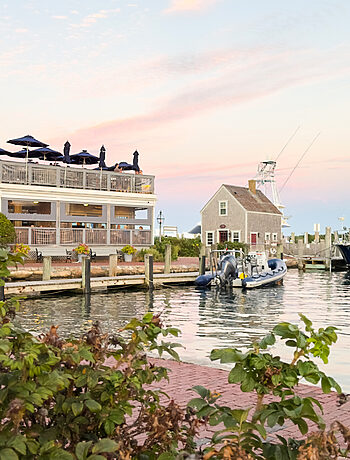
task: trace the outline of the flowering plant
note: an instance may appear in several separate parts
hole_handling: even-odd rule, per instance
[[[134,249],[134,247],[130,245],[127,245],[125,246],[120,250],[124,253],[131,255],[136,253],[137,251],[135,247]]]
[[[84,244],[82,243],[72,250],[78,254],[82,254],[87,255],[89,254],[90,250],[87,244]]]
[[[27,256],[29,254],[30,248],[28,245],[24,244],[23,244],[18,243],[14,245],[13,249],[13,253],[19,253],[23,254]]]

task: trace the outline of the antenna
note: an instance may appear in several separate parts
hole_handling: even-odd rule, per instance
[[[278,159],[281,155],[290,142],[294,137],[300,128],[300,124],[296,129],[292,135],[288,140],[284,146],[279,153],[275,160],[276,163]]]
[[[280,189],[281,192],[285,186],[296,169],[301,162],[303,158],[304,158],[306,154],[310,149],[318,137],[320,136],[321,132],[319,132],[314,138],[302,155],[298,161]]]

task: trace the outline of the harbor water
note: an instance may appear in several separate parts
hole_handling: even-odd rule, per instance
[[[338,342],[332,346],[329,362],[326,366],[317,361],[321,368],[340,383],[344,391],[350,392],[350,361],[347,356],[350,351],[350,272],[327,273],[323,271],[302,273],[295,270],[289,270],[282,286],[246,291],[235,289],[220,294],[215,290],[199,290],[192,286],[180,287],[169,287],[151,292],[123,290],[107,293],[93,294],[89,300],[83,296],[65,296],[30,299],[24,300],[19,315],[20,322],[26,329],[36,333],[47,331],[51,324],[59,325],[60,336],[79,336],[91,326],[92,322],[99,320],[103,330],[113,333],[133,317],[141,317],[146,311],[161,312],[164,325],[178,327],[181,331],[181,336],[175,340],[184,346],[178,349],[182,361],[211,366],[221,366],[216,362],[211,362],[209,358],[210,351],[214,348],[233,347],[244,349],[253,342],[259,340],[279,322],[284,321],[300,324],[298,313],[302,313],[312,320],[315,328],[333,326],[338,328]],[[274,348],[274,352],[289,360],[290,349],[277,344]]]

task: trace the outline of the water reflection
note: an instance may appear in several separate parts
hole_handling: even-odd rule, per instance
[[[299,322],[298,312],[306,314],[314,323],[315,327],[335,326],[339,328],[339,339],[331,353],[330,365],[325,368],[326,372],[339,380],[347,391],[350,391],[350,364],[346,361],[350,348],[350,273],[336,273],[320,272],[306,273],[290,270],[286,276],[283,286],[247,291],[232,289],[219,294],[214,290],[198,290],[193,287],[178,288],[174,287],[151,291],[119,291],[82,296],[32,299],[24,301],[20,317],[21,321],[27,329],[37,333],[48,329],[52,323],[58,325],[60,334],[66,336],[77,336],[90,327],[93,321],[99,320],[103,328],[111,333],[133,317],[143,315],[146,311],[163,312],[162,317],[165,324],[177,327],[183,332],[177,340],[186,347],[179,352],[183,360],[213,366],[209,359],[210,349],[229,346],[244,348],[253,342],[259,340],[276,324],[281,321]],[[285,352],[277,348],[277,352]]]

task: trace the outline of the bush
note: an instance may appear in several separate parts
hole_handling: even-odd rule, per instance
[[[217,249],[220,250],[226,249],[226,248],[230,250],[237,249],[237,250],[242,249],[245,254],[248,252],[249,247],[247,244],[238,242],[227,242],[223,243],[218,243],[217,245]]]
[[[155,238],[155,242],[153,247],[157,249],[161,254],[165,255],[165,246],[169,244],[172,246],[172,259],[176,259],[178,257],[199,257],[201,246],[201,242],[199,237],[191,239],[171,237],[165,236],[160,241],[158,237]]]
[[[164,255],[161,254],[158,250],[153,247],[146,249],[142,249],[136,253],[136,258],[135,256],[136,261],[144,261],[144,258],[145,254],[149,254],[153,255],[153,260],[156,262],[164,262]]]
[[[11,222],[4,214],[0,213],[0,247],[8,247],[8,246],[16,241],[16,234],[14,226]]]
[[[128,245],[124,246],[121,250],[122,252],[126,254],[131,255],[135,254],[137,251],[135,247],[134,249],[134,247],[130,245]]]

